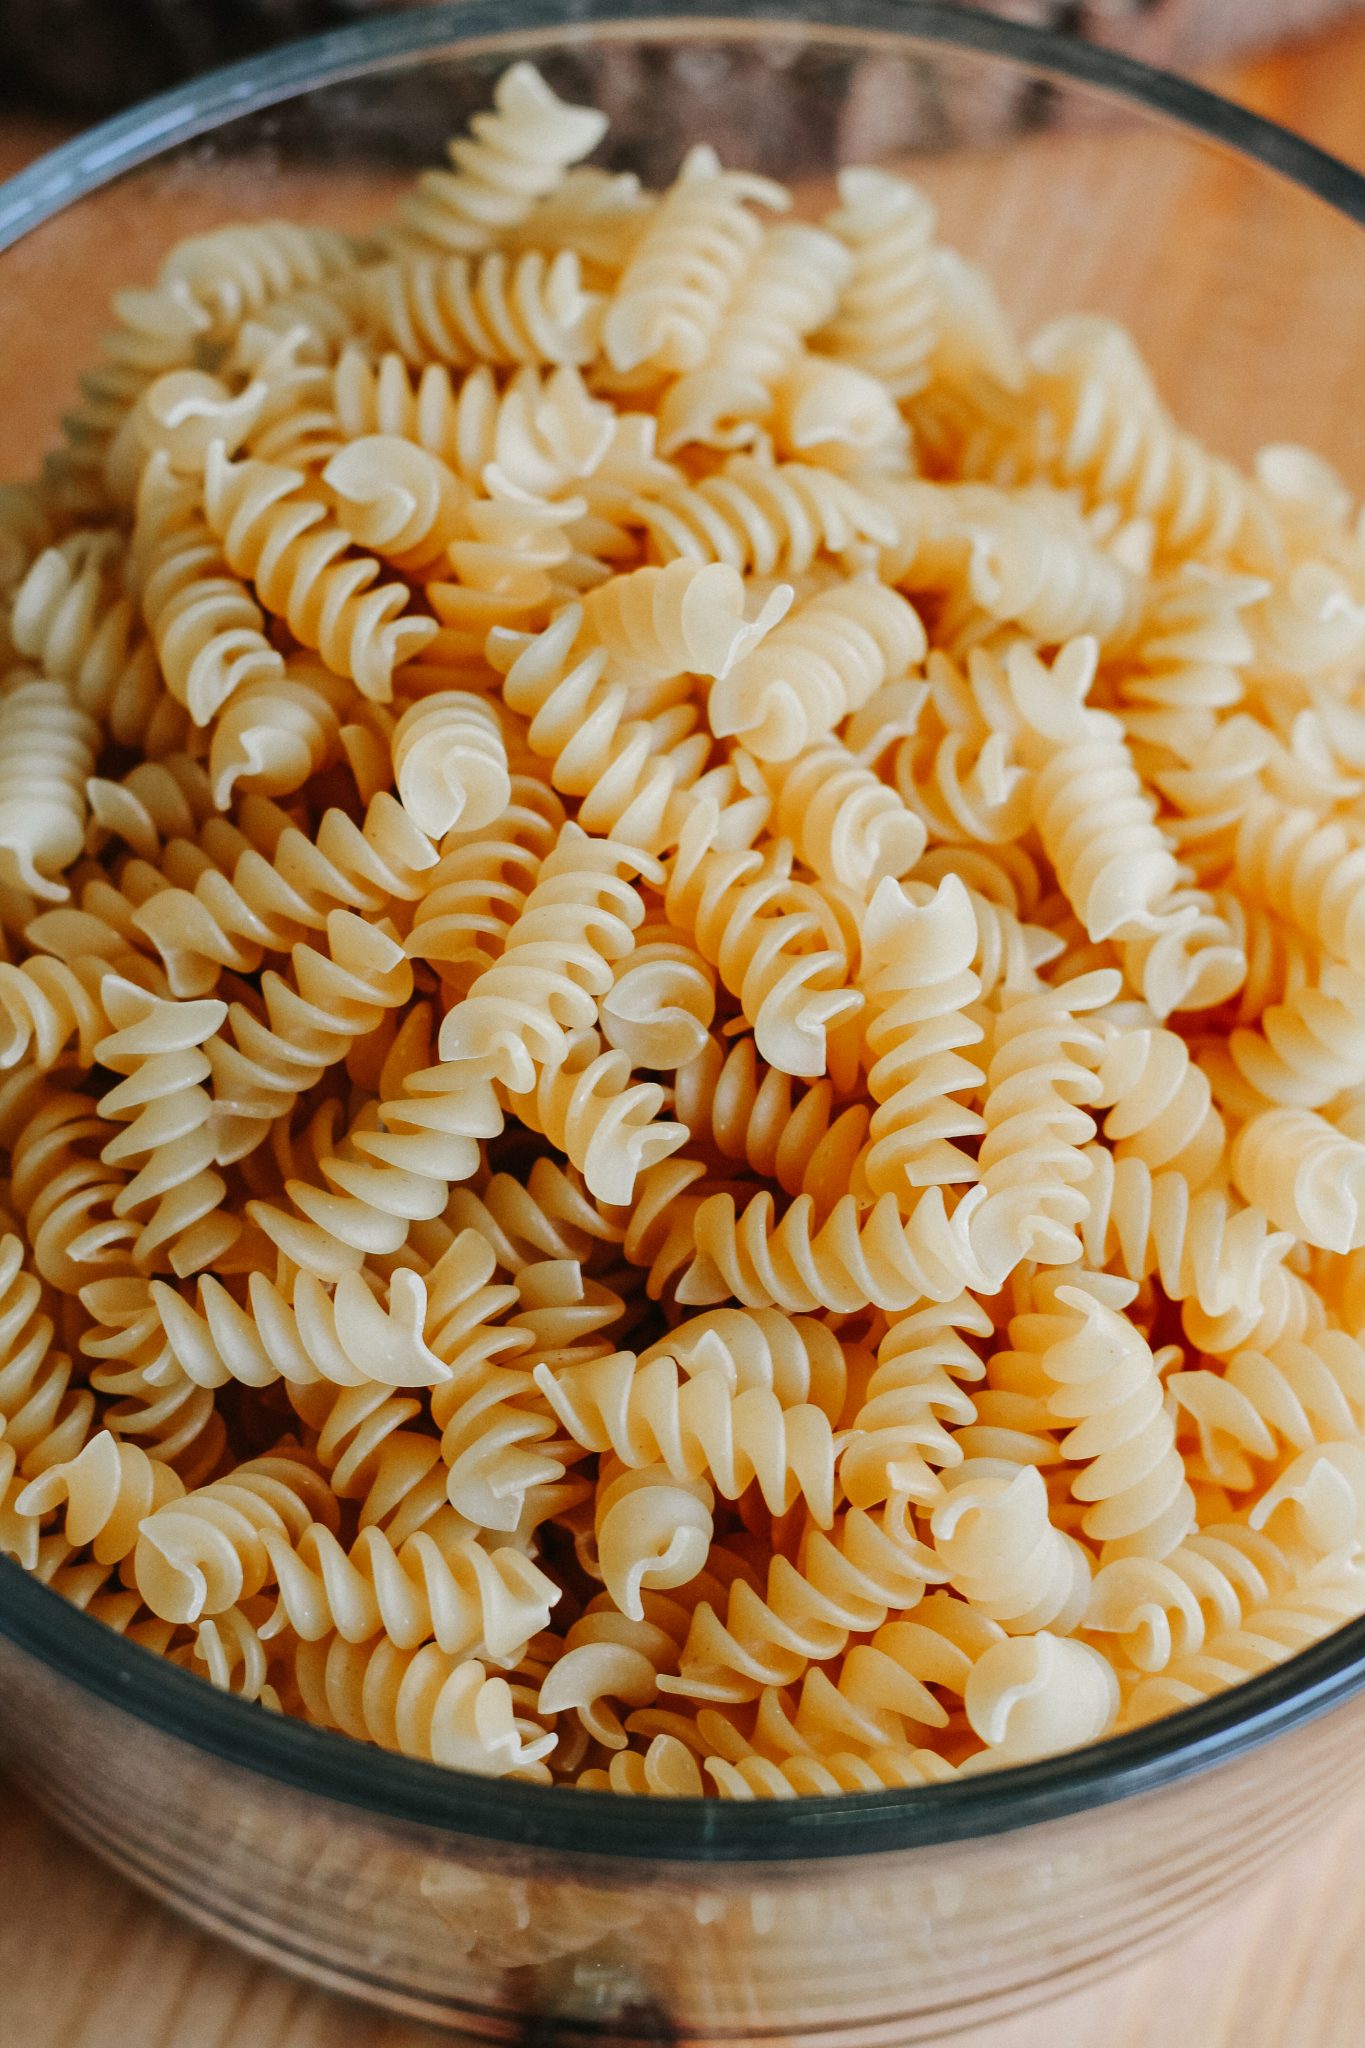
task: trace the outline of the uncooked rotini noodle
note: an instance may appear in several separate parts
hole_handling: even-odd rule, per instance
[[[314,1642],[334,1633],[347,1643],[366,1643],[381,1635],[401,1650],[411,1650],[432,1639],[446,1655],[481,1655],[501,1666],[516,1662],[532,1636],[546,1626],[560,1589],[532,1561],[510,1546],[490,1551],[449,1516],[453,1528],[417,1531],[399,1546],[375,1528],[364,1530],[348,1548],[325,1523],[311,1523],[298,1537],[267,1527],[261,1533],[279,1600],[269,1631],[287,1622],[301,1640]]]
[[[861,707],[882,684],[905,673],[925,653],[925,631],[910,603],[880,584],[858,581],[815,595],[769,632],[764,642],[721,671],[722,681],[709,695],[709,723],[718,737],[737,736],[761,760],[787,760],[831,731],[845,716]]]
[[[1235,851],[1235,878],[1240,890],[1285,918],[1335,958],[1359,971],[1365,971],[1365,849],[1338,820],[1321,820],[1311,809],[1286,807],[1259,791],[1247,803],[1238,828]]]
[[[1135,1726],[1205,1698],[1283,1660],[1358,1617],[1365,1588],[1358,1567],[1339,1565],[1335,1573],[1312,1574],[1281,1596],[1250,1610],[1239,1626],[1211,1635],[1199,1651],[1172,1661],[1161,1674],[1143,1677],[1125,1698],[1121,1725]]]
[[[1085,1549],[1050,1521],[1047,1488],[1037,1468],[997,1458],[970,1457],[943,1475],[943,1492],[927,1515],[938,1573],[976,1609],[1014,1634],[1028,1635],[1054,1626],[1064,1635],[1080,1620],[1088,1597],[1092,1567]]]
[[[580,798],[579,817],[585,828],[621,839],[652,854],[663,851],[680,829],[679,791],[692,786],[705,769],[709,746],[685,736],[661,755],[652,722],[629,715],[630,694],[625,684],[608,676],[608,652],[600,645],[579,656],[575,650],[582,628],[582,608],[570,604],[544,632],[532,636],[496,630],[488,636],[488,659],[504,676],[503,695],[509,707],[528,719],[531,749],[551,763],[550,774],[555,789]]]
[[[456,477],[439,458],[405,438],[380,433],[348,441],[325,466],[320,479],[332,495],[339,521],[356,545],[383,557],[390,566],[404,572],[417,572],[436,564],[463,528],[466,492]]]
[[[36,1272],[29,1270],[19,1237],[7,1232],[0,1240],[0,1442],[0,1548],[32,1570],[38,1561],[40,1522],[35,1512],[18,1513],[15,1501],[26,1477],[77,1457],[89,1438],[95,1417],[95,1397],[88,1388],[72,1385],[72,1359],[53,1348],[54,1326],[44,1307],[44,1290]]]
[[[735,1387],[726,1373],[688,1365],[672,1356],[665,1338],[640,1357],[627,1351],[555,1375],[545,1365],[535,1368],[536,1383],[570,1435],[590,1451],[613,1454],[630,1470],[661,1464],[676,1478],[708,1478],[722,1498],[734,1501],[752,1483],[774,1515],[785,1513],[798,1498],[804,1501],[818,1527],[831,1525],[835,1492],[835,1446],[827,1414],[811,1402],[785,1405],[771,1386]]]
[[[244,1305],[212,1274],[200,1277],[197,1311],[184,1296],[162,1281],[150,1282],[147,1298],[163,1330],[165,1344],[178,1369],[198,1386],[214,1389],[230,1382],[259,1389],[282,1379],[292,1388],[316,1386],[404,1388],[435,1386],[450,1377],[450,1371],[425,1339],[430,1304],[426,1286],[414,1272],[400,1268],[389,1285],[386,1303],[356,1272],[342,1273],[331,1294],[312,1273],[300,1273],[289,1287],[278,1286],[260,1272],[250,1274]]]
[[[118,780],[95,776],[87,779],[86,792],[90,815],[85,851],[91,854],[101,853],[111,837],[120,840],[146,861],[157,861],[165,844],[176,838],[194,838],[215,810],[209,779],[201,763],[182,751],[158,761],[138,761]]]
[[[90,1545],[95,1561],[107,1565],[117,1564],[133,1550],[143,1520],[185,1493],[184,1484],[172,1467],[103,1430],[91,1437],[76,1457],[45,1465],[40,1475],[28,1483],[14,1503],[17,1514],[42,1519],[65,1507],[63,1534],[74,1549]]]
[[[1100,1738],[1115,1724],[1120,1702],[1119,1682],[1109,1661],[1088,1645],[1042,1629],[1025,1638],[1015,1637],[984,1649],[966,1681],[964,1703],[968,1724],[987,1746],[986,1752],[965,1762],[966,1770],[993,1768],[1083,1746]]]
[[[138,490],[133,555],[141,607],[170,691],[198,725],[207,725],[240,688],[284,675],[284,659],[264,635],[265,617],[246,585],[234,574],[204,515],[198,485],[174,478],[167,458],[161,456],[146,464]]]
[[[492,106],[367,238],[271,219],[196,234],[114,307],[114,331],[39,479],[0,494],[0,1550],[93,1618],[234,1696],[431,1762],[611,1794],[753,1799],[925,1787],[1078,1747],[1239,1682],[1365,1612],[1365,713],[1365,529],[1343,481],[1308,450],[1272,445],[1244,474],[1177,426],[1129,335],[1087,314],[1017,339],[985,272],[934,241],[930,201],[883,169],[848,170],[821,224],[773,222],[792,195],[699,147],[664,192],[586,164],[606,125],[519,64],[494,85]],[[487,1906],[438,1871],[422,1886],[463,1952],[503,1969],[577,1955],[621,1921],[517,1883]]]
[[[1173,1167],[1184,1175],[1193,1190],[1210,1180],[1219,1170],[1226,1144],[1226,1129],[1213,1103],[1208,1077],[1193,1060],[1184,1039],[1160,1026],[1108,1029],[1097,1069],[1100,1086],[1095,1103],[1109,1108],[1102,1127],[1118,1158],[1137,1156],[1155,1171]]]
[[[908,464],[909,429],[890,394],[878,380],[851,364],[809,353],[802,356],[777,385],[771,427],[777,455],[841,472],[896,471]]]
[[[448,1011],[439,1035],[442,1059],[468,1065],[472,1076],[494,1078],[525,1093],[534,1085],[537,1068],[563,1052],[568,1031],[596,1025],[596,1001],[612,986],[614,963],[628,954],[645,912],[638,891],[625,876],[633,873],[656,885],[663,878],[658,863],[621,841],[594,841],[574,823],[564,824],[554,850],[547,856],[500,958],[473,985],[467,997]]]
[[[100,1116],[116,1128],[100,1155],[106,1164],[136,1171],[111,1204],[115,1217],[136,1216],[139,1227],[131,1248],[133,1259],[144,1267],[163,1256],[183,1275],[222,1259],[240,1233],[241,1223],[223,1206],[228,1184],[217,1169],[218,1143],[213,1124],[214,1103],[203,1086],[213,1070],[204,1043],[220,1030],[228,1011],[220,1000],[178,1001],[164,999],[111,975],[102,986],[101,997],[112,1028],[95,1048],[99,1064],[124,1078],[100,1097]]]
[[[618,964],[612,988],[599,1001],[599,1026],[608,1044],[627,1055],[632,1066],[672,1073],[698,1058],[711,1041],[709,1029],[716,1011],[716,983],[713,971],[693,942],[667,923],[648,921],[637,930],[631,954]]]
[[[671,481],[630,502],[629,518],[644,527],[652,554],[663,563],[675,558],[721,562],[758,576],[801,575],[822,555],[834,557],[886,545],[894,539],[894,521],[855,481],[800,462],[766,463],[749,454],[735,454],[715,473],[696,482]]]
[[[1260,1533],[1238,1523],[1214,1523],[1193,1533],[1162,1561],[1136,1557],[1113,1560],[1096,1574],[1085,1619],[1086,1629],[1116,1636],[1122,1656],[1141,1672],[1162,1671],[1175,1659],[1200,1650],[1207,1634],[1238,1626],[1245,1612],[1283,1594],[1300,1574],[1301,1561]]]
[[[153,645],[139,628],[134,600],[118,587],[102,550],[82,561],[58,546],[39,553],[15,591],[10,626],[15,650],[69,689],[77,707],[105,725],[122,746],[136,745],[152,760],[183,745],[188,723],[159,672]]]
[[[792,1195],[809,1194],[823,1213],[850,1182],[865,1143],[871,1113],[865,1104],[854,1102],[840,1108],[829,1079],[820,1078],[803,1087],[775,1066],[761,1066],[754,1038],[745,1034],[729,1044],[708,1033],[699,1053],[675,1072],[672,1110],[698,1143],[726,1163],[743,1164]]]
[[[571,1033],[561,1051],[541,1064],[534,1090],[506,1089],[507,1107],[527,1129],[540,1132],[580,1170],[590,1195],[616,1206],[630,1201],[639,1175],[687,1143],[687,1127],[661,1118],[666,1092],[659,1082],[631,1081],[632,1064],[625,1052],[605,1048],[595,1029]]]
[[[637,687],[684,671],[707,677],[726,677],[782,618],[791,594],[779,585],[751,623],[745,619],[745,588],[740,575],[726,564],[697,564],[679,559],[663,568],[648,567],[610,580],[584,598],[582,632],[607,650],[612,676]]]
[[[785,222],[769,228],[741,275],[703,359],[668,388],[659,405],[660,447],[668,456],[690,443],[731,448],[750,445],[774,405],[774,387],[801,352],[803,338],[831,317],[852,268],[852,259],[835,238],[805,223]]]
[[[602,326],[602,347],[611,370],[619,374],[649,369],[659,375],[697,370],[704,362],[728,306],[763,244],[763,227],[745,202],[784,209],[791,201],[782,186],[750,174],[724,171],[711,148],[700,144],[689,152],[672,187],[652,214],[611,296]]]
[[[206,1046],[206,1071],[212,1074],[215,1101],[234,1118],[264,1119],[287,1118],[298,1100],[389,1014],[404,1007],[413,991],[413,968],[388,922],[371,923],[349,912],[335,911],[328,917],[324,948],[301,943],[294,947],[288,976],[269,968],[261,976],[259,1001],[237,1000],[221,1015]],[[236,1152],[230,1146],[218,1148],[219,1160],[230,1163]]]
[[[993,1328],[988,1312],[966,1292],[953,1302],[924,1306],[894,1318],[877,1348],[875,1369],[868,1377],[840,1454],[839,1479],[849,1500],[858,1507],[872,1507],[889,1498],[929,1504],[941,1494],[940,1469],[960,1463],[963,1453],[945,1424],[960,1430],[976,1421],[976,1403],[961,1382],[974,1385],[984,1377],[984,1364],[962,1333],[989,1338]]]
[[[238,821],[252,830],[223,833],[224,864],[177,863],[193,886],[164,887],[125,909],[133,937],[159,954],[177,996],[209,993],[224,968],[247,974],[257,971],[266,952],[286,953],[301,940],[323,931],[336,908],[372,915],[419,898],[438,855],[393,797],[383,792],[373,799],[360,822],[338,808],[328,809],[315,833],[305,833],[291,823],[288,814],[261,798],[247,798],[238,810]],[[129,943],[112,934],[115,954]]]
[[[460,253],[477,252],[500,240],[558,186],[566,169],[588,155],[603,137],[607,118],[595,109],[568,104],[559,99],[532,65],[518,62],[502,74],[494,90],[494,110],[472,116],[469,135],[457,137],[447,146],[451,169],[426,171],[398,209],[403,239]]]
[[[229,810],[236,791],[274,797],[291,795],[336,760],[341,748],[340,713],[336,680],[323,664],[298,653],[287,658],[282,674],[243,685],[215,720],[208,759],[213,801],[218,810]]]
[[[679,1676],[660,1676],[660,1690],[706,1700],[739,1701],[756,1698],[766,1686],[790,1684],[813,1662],[826,1662],[844,1649],[851,1634],[867,1634],[881,1626],[892,1609],[902,1612],[915,1606],[927,1586],[946,1577],[932,1550],[891,1523],[850,1508],[829,1532],[809,1529],[795,1564],[778,1554],[770,1563],[765,1598],[742,1578],[731,1587],[723,1616],[707,1602],[697,1608],[683,1649]]]
[[[1101,1087],[1095,1073],[1104,1039],[1086,1015],[1113,1000],[1120,980],[1112,970],[1101,969],[1066,983],[1059,989],[1005,995],[994,1025],[982,1118],[985,1130],[978,1155],[980,1177],[992,1196],[1012,1196],[1020,1253],[1049,1264],[1068,1264],[1076,1257],[1076,1229],[1095,1215],[1089,1187],[1095,1169],[1087,1148],[1097,1128],[1088,1108],[1100,1099]]]
[[[234,454],[257,428],[270,396],[265,382],[256,378],[236,393],[220,378],[198,369],[167,372],[147,388],[116,436],[105,463],[105,477],[119,502],[130,505],[136,496],[138,477],[150,458],[159,455],[167,468],[181,476],[201,476],[211,442],[220,441]]]
[[[489,1675],[479,1660],[447,1656],[434,1642],[405,1653],[381,1637],[375,1645],[351,1645],[338,1636],[299,1648],[294,1675],[307,1717],[320,1726],[331,1727],[397,1752],[485,1775],[549,1778],[540,1760],[553,1749],[555,1737],[517,1719],[511,1689],[504,1678]]]
[[[381,567],[373,557],[349,556],[350,536],[330,517],[325,502],[307,494],[301,473],[254,461],[231,462],[216,445],[210,452],[204,483],[204,511],[233,571],[252,580],[262,600],[285,618],[303,645],[315,646],[334,673],[353,677],[365,696],[386,702],[392,695],[394,669],[418,654],[437,633],[433,621],[407,612],[409,592],[404,583],[375,584]]]
[[[935,345],[937,298],[930,258],[935,213],[920,190],[898,177],[871,167],[850,167],[838,173],[839,208],[825,217],[824,225],[840,238],[853,257],[850,275],[840,291],[836,316],[817,337],[819,347],[873,374],[898,401],[911,396],[927,381],[929,360]]]
[[[1278,1107],[1261,1111],[1242,1127],[1232,1146],[1231,1171],[1236,1185],[1249,1202],[1264,1211],[1271,1223],[1311,1244],[1341,1254],[1365,1245],[1365,1147],[1349,1138],[1312,1110]]]
[[[1232,465],[1215,456],[1173,425],[1130,335],[1115,323],[1093,316],[1074,315],[1052,322],[1030,344],[1029,396],[1036,407],[1033,443],[1026,438],[1016,457],[1025,478],[1041,469],[1059,483],[1080,485],[1095,503],[1116,503],[1153,523],[1163,553],[1230,562],[1256,571],[1274,557],[1274,521],[1264,501]]]
[[[455,828],[469,833],[489,826],[503,813],[511,794],[506,751],[497,715],[486,701],[467,692],[450,691],[423,697],[404,712],[392,735],[393,764],[400,800],[421,829],[436,839]]]
[[[949,876],[921,904],[889,877],[878,885],[863,922],[860,983],[868,1004],[864,1022],[868,1090],[877,1106],[870,1121],[869,1142],[855,1174],[875,1197],[893,1195],[908,1215],[917,1190],[930,1185],[976,1180],[976,1164],[955,1140],[976,1135],[985,1128],[980,1114],[957,1098],[982,1086],[984,1071],[961,1053],[981,1040],[982,1028],[968,1012],[981,988],[969,965],[977,946],[976,922],[965,888]]]
[[[495,249],[479,257],[416,257],[377,266],[363,273],[364,303],[371,335],[383,347],[396,347],[414,366],[439,361],[454,367],[583,364],[594,358],[601,315],[601,297],[584,288],[578,256],[566,250],[548,259],[535,250],[511,257]]]
[[[455,995],[466,993],[476,977],[497,958],[565,818],[555,793],[532,777],[513,775],[508,806],[487,828],[476,832],[458,831],[444,839],[440,858],[416,907],[404,944],[409,956],[427,962]]]
[[[49,901],[64,899],[69,892],[61,877],[83,850],[87,813],[84,787],[95,763],[98,733],[94,720],[74,705],[61,683],[26,676],[23,670],[12,673],[0,697],[0,881]]]
[[[1047,1405],[1058,1421],[1072,1425],[1060,1446],[1067,1463],[1082,1467],[1068,1476],[1072,1498],[1087,1504],[1081,1518],[1081,1530],[1100,1547],[1101,1564],[1122,1556],[1164,1557],[1192,1532],[1194,1502],[1175,1443],[1174,1420],[1166,1407],[1158,1360],[1140,1332],[1123,1312],[1137,1291],[1135,1283],[1081,1273],[1074,1284],[1036,1290],[1041,1318],[1027,1321],[1027,1344],[1040,1350],[1040,1374],[1054,1386]]]
[[[273,301],[302,287],[322,285],[353,267],[356,247],[349,237],[332,230],[279,219],[227,225],[183,240],[167,255],[158,274],[158,285],[172,290],[181,286],[210,317],[202,339],[217,342],[229,341],[245,320],[263,310]]]
[[[770,1065],[795,1076],[816,1077],[827,1070],[827,1032],[862,1009],[862,995],[845,983],[846,961],[841,939],[812,889],[789,879],[790,860],[754,851],[730,851],[717,841],[721,815],[710,798],[692,807],[668,874],[665,901],[670,920],[694,936],[703,955],[716,965],[722,982],[736,995],[754,1032],[757,1048]]]
[[[868,899],[884,877],[902,878],[911,872],[923,851],[927,836],[924,825],[895,791],[890,789],[839,740],[818,741],[789,762],[765,764],[767,779],[776,797],[775,823],[819,877],[842,884]]]

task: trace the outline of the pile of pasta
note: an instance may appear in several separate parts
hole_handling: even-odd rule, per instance
[[[586,163],[606,124],[518,64],[449,154],[368,237],[271,220],[196,235],[131,291],[42,478],[0,499],[0,1146],[0,1549],[110,1628],[247,1699],[443,1765],[588,1788],[746,1799],[929,1783],[1078,1746],[1198,1700],[1303,1648],[1365,1609],[1365,532],[1326,463],[1280,444],[1246,476],[1178,429],[1127,332],[1095,316],[1061,318],[1021,346],[983,273],[935,240],[931,205],[898,175],[849,168],[817,221],[794,218],[788,192],[694,147],[664,193]]]

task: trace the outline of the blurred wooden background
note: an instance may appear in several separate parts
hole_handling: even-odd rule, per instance
[[[0,1780],[0,2048],[433,2048],[445,2037],[371,2014],[291,1982],[178,1923],[72,1846]],[[1328,1833],[1304,1846],[1272,1879],[1179,1943],[1093,1988],[989,2028],[955,2037],[961,2048],[1360,2048],[1365,2039],[1365,1798],[1348,1802]],[[1209,81],[1365,168],[1365,20],[1206,75]],[[60,124],[16,117],[0,123],[0,174],[11,170],[65,131]]]

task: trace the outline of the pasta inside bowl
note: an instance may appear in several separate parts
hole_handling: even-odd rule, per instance
[[[387,1818],[402,1879],[390,1908],[363,1882],[332,1936],[301,1907],[294,1956],[353,1985],[362,1931],[388,1928],[371,1990],[425,2012],[501,2006],[520,1950],[505,1927],[423,1977],[412,1944],[479,1870],[498,1927],[576,1901],[543,1961],[605,1944],[695,2012],[697,1977],[611,1860],[642,1824],[661,1857],[660,1893],[707,1919],[687,1859],[721,1860],[728,1997],[778,2011],[798,1932],[829,1911],[820,1855],[905,1854],[923,1939],[991,1955],[980,1998],[1021,1994],[1012,1947],[1109,1867],[1121,1923],[1173,1797],[1214,1814],[1197,1773],[1352,1690],[1365,1584],[1359,707],[1365,660],[1365,543],[1348,479],[1292,438],[1332,384],[1265,405],[1268,441],[1240,465],[1208,442],[1223,399],[1173,408],[1104,268],[1054,306],[982,263],[980,214],[1113,142],[1082,122],[1029,141],[955,126],[951,85],[1051,51],[923,8],[911,50],[878,17],[809,37],[783,26],[552,51],[543,69],[491,42],[452,64],[475,111],[447,158],[399,187],[397,142],[378,116],[345,181],[315,177],[322,109],[366,53],[442,50],[430,22],[328,46],[270,173],[298,204],[200,221],[114,302],[114,325],[42,472],[0,499],[7,675],[0,693],[0,1000],[9,1230],[0,1246],[0,1546],[89,1617],[66,1727],[130,1686],[216,1810],[203,1757],[246,1743],[241,1833],[196,1886],[166,1824],[152,1881],[240,1937],[272,1780],[300,1802],[270,1883]],[[821,145],[737,133],[705,80],[801,98],[838,113]],[[847,2026],[875,2025],[919,1938],[857,1894],[881,1976]],[[676,86],[672,157],[652,184],[638,95],[651,58]],[[120,1856],[144,1746],[120,1737],[106,1813],[76,1821]],[[1309,196],[1331,178],[1305,147],[1279,203],[1325,242],[1349,229]],[[997,1829],[1060,1829],[1036,1908]],[[14,1595],[19,1686],[43,1688],[42,1597]],[[919,1856],[960,1837],[968,1908],[955,1926]],[[743,1871],[772,1857],[796,1889],[781,1942]],[[706,1817],[721,1802],[813,1800],[776,1831]],[[938,75],[940,130],[896,96],[911,61]],[[1146,1818],[1118,1852],[1096,1808],[1130,1790]],[[1194,147],[1155,123],[1124,138],[1155,166]],[[1251,1798],[1246,1840],[1263,1845],[1309,1801],[1288,1810]],[[582,1812],[597,1844],[576,1876],[557,1861]],[[658,1820],[610,1819],[617,1794],[654,1794]]]

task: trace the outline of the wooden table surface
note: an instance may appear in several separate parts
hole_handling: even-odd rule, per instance
[[[424,2048],[449,2037],[373,2014],[292,1982],[175,1921],[70,1843],[0,1780],[0,2048]],[[1011,2020],[955,2037],[961,2048],[1362,2048],[1365,2043],[1365,1796],[1349,1802],[1330,1830],[1306,1845],[1273,1876],[1185,1940],[1098,1986]],[[1211,79],[1212,83],[1357,163],[1365,165],[1365,24],[1289,48]],[[0,175],[58,136],[30,123],[0,123]]]

